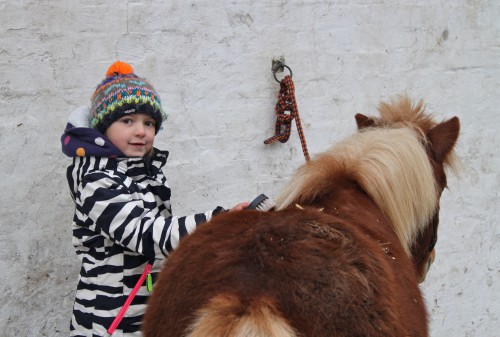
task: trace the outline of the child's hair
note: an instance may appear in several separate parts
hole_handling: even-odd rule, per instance
[[[117,61],[110,66],[106,74],[106,77],[97,87],[91,98],[91,105],[90,110],[92,117],[90,122],[90,126],[102,133],[115,121],[128,114],[144,113],[154,118],[156,123],[155,127],[156,134],[160,129],[163,121],[166,121],[168,115],[162,110],[160,98],[151,84],[143,78],[138,77],[131,66],[125,62]]]

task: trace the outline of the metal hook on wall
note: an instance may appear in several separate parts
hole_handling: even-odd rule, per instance
[[[275,79],[278,83],[281,83],[280,79],[279,81],[276,75],[277,72],[283,72],[285,68],[288,69],[289,73],[290,73],[290,77],[293,77],[293,74],[291,68],[285,64],[285,58],[283,57],[279,57],[281,58],[276,58],[272,60],[272,69],[273,75]]]

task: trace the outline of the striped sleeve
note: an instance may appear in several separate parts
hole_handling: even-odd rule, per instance
[[[162,258],[178,246],[179,242],[182,237],[191,233],[195,230],[196,226],[211,219],[213,213],[218,210],[182,217],[172,216],[166,217],[160,212],[166,208],[162,205],[156,205],[152,208],[147,208],[138,194],[130,193],[129,188],[116,176],[100,171],[85,175],[79,187],[76,203],[77,211],[85,226],[94,232],[98,232],[109,239],[127,248],[151,259],[156,258]]]

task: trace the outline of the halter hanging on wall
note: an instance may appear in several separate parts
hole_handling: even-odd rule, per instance
[[[272,71],[275,79],[280,85],[280,91],[278,97],[278,101],[275,108],[275,112],[277,117],[275,131],[275,135],[265,140],[263,144],[270,144],[278,140],[282,143],[287,142],[290,136],[292,123],[292,120],[295,119],[297,129],[301,143],[304,156],[307,161],[310,160],[305,137],[303,132],[297,104],[295,97],[295,92],[294,83],[292,79],[293,74],[291,68],[286,65],[283,59],[279,60],[273,61]],[[290,74],[285,76],[280,82],[275,74],[279,71],[284,71],[285,67],[289,72]],[[284,129],[282,132],[282,126]]]

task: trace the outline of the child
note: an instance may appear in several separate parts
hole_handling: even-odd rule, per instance
[[[66,130],[61,139],[63,152],[74,160],[67,170],[68,183],[76,206],[73,222],[73,244],[82,263],[71,322],[71,336],[104,336],[141,276],[148,262],[152,265],[153,280],[160,269],[162,260],[176,247],[183,236],[192,233],[198,225],[209,220],[224,210],[221,206],[207,212],[182,217],[172,216],[169,186],[161,169],[166,164],[168,152],[153,148],[154,137],[167,117],[156,92],[149,82],[135,75],[131,66],[122,62],[116,62],[109,68],[105,79],[100,83],[92,96],[90,111],[82,107],[71,114]],[[140,326],[149,293],[144,284],[138,292],[116,331],[115,336],[140,336]],[[232,210],[242,210],[249,203],[239,203]]]

